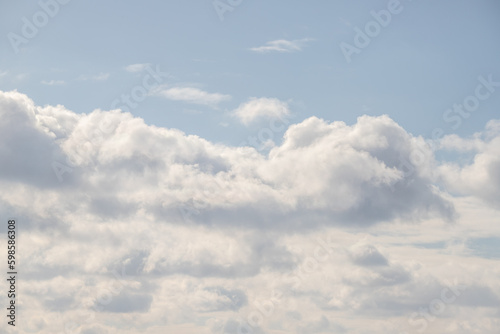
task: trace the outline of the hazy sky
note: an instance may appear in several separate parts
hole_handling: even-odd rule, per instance
[[[268,1],[248,0],[144,1],[44,0],[0,3],[0,219],[16,218],[19,222],[19,320],[15,330],[4,321],[0,327],[11,333],[135,334],[140,333],[210,334],[417,333],[498,333],[500,326],[500,111],[500,2],[491,0],[465,1]],[[4,292],[0,294],[0,306],[9,303]]]

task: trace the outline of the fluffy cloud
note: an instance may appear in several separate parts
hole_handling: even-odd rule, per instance
[[[282,119],[290,116],[290,111],[287,103],[274,98],[252,98],[246,102],[241,104],[237,109],[233,111],[233,115],[239,119],[243,124],[247,125],[257,120],[262,118],[267,119]]]
[[[15,145],[6,145],[2,152],[17,159],[38,159],[36,166],[11,159],[12,168],[4,170],[5,177],[21,175],[55,185],[58,179],[78,180],[89,196],[81,199],[88,212],[100,217],[147,212],[162,220],[182,223],[188,220],[206,224],[226,225],[231,224],[258,227],[281,228],[314,226],[320,224],[356,225],[396,219],[416,220],[437,215],[449,220],[454,218],[454,208],[433,185],[433,155],[421,138],[412,137],[388,117],[361,117],[355,125],[349,126],[341,122],[329,123],[314,117],[289,127],[280,146],[273,148],[266,157],[251,148],[234,148],[213,144],[195,136],[186,136],[180,131],[146,126],[142,120],[127,113],[95,111],[87,115],[78,116],[60,107],[56,109],[35,107],[32,101],[19,93],[5,93],[10,105],[3,108],[6,143],[15,138]],[[412,163],[412,153],[418,148],[423,155],[418,164]],[[24,130],[12,134],[13,124]],[[33,152],[15,146],[28,145]],[[243,212],[248,212],[243,217],[235,220]],[[316,218],[305,223],[309,216]]]
[[[292,125],[285,134],[282,145],[271,150],[267,163],[258,167],[261,176],[265,179],[266,183],[275,184],[277,189],[285,190],[288,203],[301,209],[328,210],[330,219],[334,217],[351,224],[388,220],[398,217],[409,219],[425,216],[431,212],[451,220],[454,214],[452,205],[439,195],[432,182],[435,177],[432,171],[434,163],[432,153],[421,138],[412,137],[387,116],[377,117],[364,116],[359,118],[357,124],[348,126],[342,122],[327,123],[320,119],[312,117],[299,124]],[[412,153],[417,150],[422,154],[418,163],[413,162]]]
[[[470,198],[455,198],[437,187],[449,165],[437,162],[431,149],[422,138],[412,136],[387,116],[359,118],[353,126],[312,117],[289,127],[281,144],[265,155],[249,147],[228,147],[171,129],[145,125],[144,120],[118,110],[76,114],[60,106],[37,106],[26,96],[17,92],[0,92],[0,160],[0,212],[18,218],[22,256],[23,312],[26,316],[20,333],[58,333],[65,327],[88,333],[233,333],[247,325],[254,333],[365,332],[381,333],[416,330],[425,324],[431,333],[468,334],[473,327],[484,333],[494,333],[500,324],[494,313],[500,297],[496,260],[473,249],[484,236],[500,236],[496,210],[478,205],[474,198],[494,199],[472,188],[458,188]],[[455,166],[456,176],[475,165],[493,182],[494,170],[490,166],[496,155],[497,123],[493,122],[467,148],[477,153],[473,165]],[[447,287],[446,309],[431,322],[418,312],[431,308]],[[442,220],[457,219],[457,224],[442,224]],[[458,146],[451,137],[446,147]],[[0,282],[0,289],[5,291],[7,282]]]
[[[445,150],[462,152],[466,151],[474,153],[473,161],[462,166],[456,163],[449,163],[443,164],[440,168],[442,178],[449,189],[464,195],[471,194],[481,198],[497,208],[500,208],[500,121],[496,120],[492,120],[486,124],[485,131],[467,139],[461,138],[455,135],[446,136],[441,141],[441,148]]]
[[[68,134],[78,118],[76,114],[70,112],[59,106],[42,108],[35,106],[32,100],[17,92],[1,93],[0,104],[0,116],[3,120],[0,125],[0,158],[2,162],[2,168],[0,172],[1,179],[34,184],[40,187],[54,185],[53,178],[54,174],[50,167],[53,160],[62,158],[63,154],[61,149],[57,142],[57,135],[62,136]],[[59,110],[56,117],[55,109]]]

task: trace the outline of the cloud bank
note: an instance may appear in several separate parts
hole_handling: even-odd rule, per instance
[[[172,222],[183,208],[199,211],[196,215],[181,216],[179,222],[187,218],[202,224],[236,224],[251,227],[268,226],[266,220],[290,216],[287,222],[276,221],[268,228],[283,228],[290,226],[305,228],[319,224],[364,225],[395,219],[417,220],[435,216],[451,221],[455,214],[453,206],[433,184],[436,179],[434,155],[422,139],[412,136],[386,116],[375,117],[363,116],[352,127],[340,122],[329,123],[314,117],[290,126],[284,135],[283,142],[265,156],[248,147],[235,148],[214,144],[195,136],[188,136],[177,130],[147,126],[141,119],[120,111],[106,112],[97,110],[87,115],[77,115],[60,107],[37,107],[24,95],[17,93],[3,93],[3,154],[9,168],[5,169],[5,178],[15,178],[29,185],[40,185],[41,179],[48,187],[61,188],[67,182],[75,182],[74,187],[84,187],[90,196],[83,202],[96,216],[143,212],[155,215],[157,219]],[[252,112],[251,117],[259,115],[257,105],[270,101],[253,100],[239,110]],[[413,165],[411,154],[418,149],[424,159]],[[230,223],[239,212],[253,213],[237,222]],[[271,105],[281,107],[278,102],[271,100]]]
[[[27,96],[15,91],[0,93],[0,157],[1,213],[18,218],[23,252],[23,302],[25,321],[20,332],[57,333],[68,327],[86,333],[136,333],[140,332],[233,333],[248,327],[253,333],[410,332],[425,327],[428,333],[494,333],[500,324],[496,307],[499,301],[498,268],[493,257],[477,256],[467,238],[499,236],[497,191],[500,187],[496,166],[500,131],[497,121],[491,121],[482,133],[473,138],[446,137],[439,149],[466,148],[475,155],[471,164],[457,165],[439,162],[423,138],[413,136],[387,116],[362,116],[352,125],[311,117],[288,127],[281,143],[264,155],[251,147],[224,146],[177,130],[145,125],[144,120],[118,110],[77,114],[59,105],[39,107]],[[428,310],[436,319],[426,318],[422,310]]]

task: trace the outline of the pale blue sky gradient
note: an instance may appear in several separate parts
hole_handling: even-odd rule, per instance
[[[0,15],[1,29],[4,33],[0,46],[0,73],[8,72],[0,78],[0,90],[16,89],[31,96],[38,104],[62,104],[71,110],[88,113],[97,107],[108,111],[113,100],[140,83],[141,77],[124,71],[125,66],[137,63],[150,63],[173,75],[165,84],[195,86],[207,92],[226,94],[233,97],[214,108],[150,96],[131,112],[148,123],[182,130],[215,141],[236,145],[258,130],[240,126],[227,114],[250,97],[269,97],[289,102],[294,124],[313,115],[332,121],[341,119],[351,125],[362,114],[376,115],[387,114],[411,133],[430,137],[433,128],[440,127],[447,133],[469,135],[483,128],[487,121],[499,114],[500,94],[493,94],[456,130],[442,120],[443,111],[472,93],[477,84],[477,77],[491,74],[500,81],[500,45],[498,41],[500,5],[497,1],[401,1],[402,13],[393,16],[391,22],[348,64],[339,47],[340,42],[353,43],[355,26],[362,27],[372,19],[369,11],[387,9],[388,0],[357,3],[342,1],[244,1],[220,21],[211,1],[130,1],[110,2],[73,0],[61,7],[59,12],[15,55],[6,35],[10,32],[21,33],[23,15],[28,18],[41,9],[36,1],[3,3]],[[286,53],[279,52],[259,53],[248,50],[279,39],[292,40],[308,39],[301,51]],[[83,76],[95,76],[109,72],[108,80],[77,80]],[[43,85],[52,80],[66,82],[60,85]]]

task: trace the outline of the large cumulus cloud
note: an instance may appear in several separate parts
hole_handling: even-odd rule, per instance
[[[262,306],[276,301],[272,291],[283,292],[271,315],[252,328],[254,333],[364,332],[383,333],[404,329],[414,330],[406,318],[439,297],[447,282],[459,278],[468,288],[433,324],[438,331],[447,327],[450,333],[467,333],[476,319],[482,319],[481,332],[494,333],[499,320],[491,315],[498,300],[498,273],[492,259],[472,257],[474,253],[458,247],[422,249],[423,244],[447,245],[449,232],[484,237],[487,224],[498,216],[493,208],[481,219],[482,230],[477,230],[476,211],[459,218],[463,231],[452,230],[460,225],[438,223],[456,217],[454,205],[462,203],[449,194],[448,190],[478,197],[495,206],[495,187],[489,193],[474,188],[474,174],[466,169],[475,167],[485,186],[495,182],[496,123],[492,122],[485,132],[472,139],[448,138],[442,148],[467,147],[477,154],[473,163],[462,165],[441,164],[423,138],[413,136],[388,117],[360,117],[353,126],[312,117],[289,127],[280,144],[264,154],[250,147],[233,147],[219,144],[175,130],[146,125],[141,118],[116,110],[77,114],[60,106],[39,106],[19,92],[1,92],[0,97],[1,133],[0,154],[4,167],[0,171],[0,209],[4,216],[14,216],[19,220],[25,323],[21,332],[60,333],[67,327],[83,333],[235,333],[249,316],[262,311]],[[404,321],[403,327],[394,325],[395,318]],[[361,238],[359,231],[373,235]]]
[[[159,220],[175,223],[195,222],[214,225],[236,224],[251,227],[266,227],[273,228],[314,226],[318,224],[372,224],[380,221],[397,219],[412,220],[435,216],[451,220],[454,215],[454,208],[433,185],[435,179],[433,154],[421,138],[412,136],[387,116],[373,117],[363,116],[352,126],[339,122],[330,123],[314,117],[289,127],[284,136],[283,143],[264,155],[249,147],[232,147],[216,144],[195,136],[186,135],[180,131],[146,125],[143,120],[117,110],[108,112],[97,110],[89,114],[75,114],[59,106],[38,107],[25,95],[15,92],[0,94],[5,141],[0,152],[8,162],[2,173],[5,178],[15,179],[28,186],[40,187],[48,185],[61,188],[73,185],[79,190],[64,197],[78,201],[87,213],[102,217],[115,217],[137,213],[152,214]],[[417,149],[420,154],[418,164],[412,155]]]

